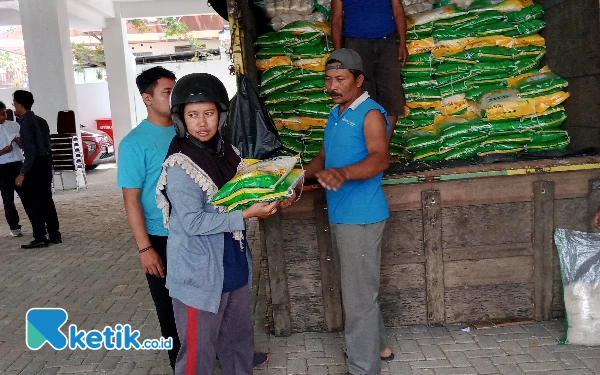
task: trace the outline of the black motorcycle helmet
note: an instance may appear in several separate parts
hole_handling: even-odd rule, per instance
[[[177,135],[180,139],[186,137],[187,133],[185,122],[183,118],[183,109],[186,103],[203,102],[212,102],[216,103],[219,113],[219,131],[222,127],[227,119],[227,112],[229,108],[229,98],[225,87],[221,81],[216,77],[207,73],[193,73],[183,77],[176,82],[171,94],[171,116],[176,128]]]

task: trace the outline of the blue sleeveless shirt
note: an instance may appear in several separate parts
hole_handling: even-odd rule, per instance
[[[382,38],[396,31],[396,27],[393,16],[391,0],[342,0],[343,6],[343,35],[356,38]]]
[[[340,114],[338,104],[331,111],[325,129],[324,141],[325,157],[325,168],[339,168],[354,164],[364,159],[369,155],[364,135],[364,118],[369,111],[375,109],[380,111],[386,119],[386,131],[390,129],[386,111],[365,93]],[[330,190],[326,191],[329,218],[330,222],[340,224],[373,224],[389,218],[389,211],[386,198],[382,190],[381,183],[383,172],[374,177],[369,179],[347,181],[336,191]]]

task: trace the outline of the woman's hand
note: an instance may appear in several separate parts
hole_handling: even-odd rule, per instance
[[[246,209],[242,211],[243,218],[246,219],[254,217],[265,218],[277,212],[277,208],[279,204],[278,200],[270,203],[256,203]]]

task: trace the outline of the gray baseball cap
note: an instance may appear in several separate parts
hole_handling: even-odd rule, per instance
[[[356,70],[364,73],[363,70],[362,60],[359,54],[355,50],[344,48],[342,48],[337,50],[333,51],[327,60],[326,65],[333,61],[338,61],[341,63],[336,65],[330,66],[326,66],[325,70],[340,69]]]

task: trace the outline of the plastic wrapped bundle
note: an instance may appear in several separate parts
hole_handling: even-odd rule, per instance
[[[211,200],[213,204],[227,207],[226,211],[231,211],[244,209],[257,202],[269,202],[284,199],[292,195],[295,187],[304,175],[302,169],[293,169],[299,159],[288,156],[282,156],[269,159],[252,164],[236,174],[233,179],[228,182],[215,194]]]
[[[564,299],[567,322],[567,334],[565,343],[578,345],[595,346],[600,346],[600,233],[588,233],[564,229],[557,229],[554,237],[558,249],[564,292]]]

